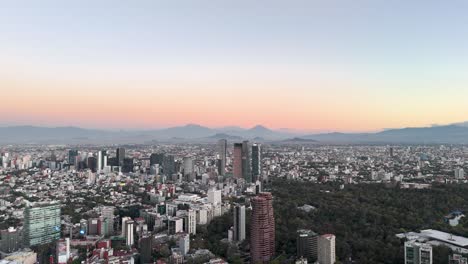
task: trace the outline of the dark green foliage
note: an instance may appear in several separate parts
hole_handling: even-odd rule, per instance
[[[349,258],[359,263],[403,263],[403,249],[402,242],[394,235],[407,231],[417,231],[430,228],[462,235],[468,237],[468,220],[463,221],[458,227],[453,228],[443,222],[443,216],[456,209],[465,210],[468,205],[468,185],[435,185],[431,190],[405,190],[397,188],[388,188],[381,184],[346,185],[345,190],[339,190],[338,186],[333,184],[327,185],[293,181],[277,180],[271,186],[274,199],[274,205],[276,224],[276,235],[277,253],[292,256],[296,254],[296,230],[303,228],[310,229],[320,234],[331,233],[337,236],[336,244],[337,256],[344,264]],[[449,249],[444,248],[434,248],[434,256],[438,259],[433,263],[447,263]],[[309,204],[318,207],[316,211],[306,213],[296,208],[305,204]]]

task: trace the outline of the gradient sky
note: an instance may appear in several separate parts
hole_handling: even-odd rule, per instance
[[[0,2],[0,125],[27,124],[49,126],[71,125],[98,128],[154,128],[195,123],[212,127],[235,125],[246,127],[261,124],[273,128],[289,128],[304,131],[374,131],[379,129],[459,122],[468,120],[468,1],[394,0],[306,0],[302,1],[246,0],[219,1],[191,0],[139,0],[133,1],[103,0],[57,1],[16,0]]]

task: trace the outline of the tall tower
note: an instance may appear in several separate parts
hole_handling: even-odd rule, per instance
[[[121,148],[117,148],[116,153],[117,165],[119,166],[123,166],[124,161],[125,157],[125,148],[119,147]]]
[[[252,181],[255,182],[260,179],[262,166],[261,163],[261,148],[260,144],[255,144],[253,145],[252,146]]]
[[[218,141],[218,148],[220,163],[219,168],[219,172],[218,170],[219,175],[223,176],[225,175],[225,171],[227,155],[227,141],[226,139],[222,139]]]
[[[249,142],[247,141],[243,141],[242,146],[242,173],[243,177],[248,183],[252,182],[252,176],[250,164],[249,151]]]
[[[194,172],[194,165],[193,158],[191,157],[184,157],[183,160],[183,173],[186,179],[187,180],[191,181],[195,179],[195,177],[192,178],[192,176]]]
[[[243,174],[243,169],[242,150],[242,143],[234,143],[233,158],[233,174],[234,178],[238,178],[236,179],[242,178]]]
[[[271,193],[261,193],[252,199],[252,212],[250,236],[251,246],[251,263],[268,263],[275,254],[275,224]]]
[[[241,242],[245,240],[246,236],[245,229],[245,206],[243,205],[236,205],[234,208],[234,214],[233,240],[236,241]]]

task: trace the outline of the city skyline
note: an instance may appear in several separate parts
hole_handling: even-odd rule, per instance
[[[0,85],[3,97],[0,106],[1,123],[11,125],[70,126],[119,129],[152,129],[195,123],[209,127],[236,126],[249,127],[260,124],[273,129],[286,128],[302,131],[375,131],[387,128],[415,127],[468,121],[468,107],[458,99],[468,96],[466,69],[468,54],[468,21],[463,11],[468,3],[454,0],[451,4],[416,1],[410,3],[401,1],[364,1],[358,5],[343,1],[293,1],[269,1],[267,7],[263,1],[238,1],[213,4],[209,1],[165,2],[141,1],[137,4],[85,1],[70,3],[49,0],[40,2],[2,3],[0,7],[0,24],[4,25],[0,35],[1,76]]]

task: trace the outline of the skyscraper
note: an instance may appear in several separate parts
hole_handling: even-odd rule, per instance
[[[124,161],[125,157],[125,148],[120,147],[116,149],[116,153],[117,165],[119,166],[123,166]]]
[[[162,168],[164,158],[164,154],[162,153],[152,153],[150,156],[150,165],[152,165],[159,164]]]
[[[268,263],[275,254],[275,224],[271,193],[261,193],[252,199],[252,212],[250,236],[251,244],[251,263]]]
[[[33,205],[26,207],[24,213],[24,237],[23,235],[24,245],[28,247],[37,245],[41,245],[52,242],[60,238],[61,216],[60,205],[57,203],[37,203]]]
[[[261,163],[261,148],[260,144],[253,144],[252,147],[252,181],[255,182],[260,179],[262,166]]]
[[[233,209],[234,210],[234,214],[233,239],[235,241],[241,242],[246,239],[245,228],[245,206],[243,205],[235,205]]]
[[[318,241],[318,260],[320,264],[335,264],[336,260],[335,245],[335,236],[331,234],[327,234],[319,236]]]
[[[225,175],[225,171],[227,155],[227,141],[226,139],[222,139],[218,141],[218,149],[220,162],[218,170],[219,175],[223,176]]]
[[[184,157],[183,160],[183,172],[184,176],[187,180],[191,181],[195,179],[195,177],[193,177],[194,171],[194,165],[193,158],[191,157]]]
[[[68,155],[68,164],[73,165],[77,164],[76,163],[76,159],[78,156],[78,150],[69,150]]]
[[[163,159],[163,163],[162,165],[163,169],[163,173],[168,176],[172,176],[175,172],[175,157],[172,155],[165,155]]]
[[[431,264],[433,263],[432,252],[432,246],[428,244],[422,243],[415,241],[409,241],[405,242],[405,264]]]
[[[107,151],[103,150],[99,151],[98,150],[97,159],[97,166],[96,171],[99,172],[107,166]]]
[[[243,141],[242,146],[242,175],[246,182],[251,183],[252,181],[252,176],[250,164],[249,146],[249,142],[247,141]]]
[[[242,164],[243,166],[242,157],[242,143],[234,143],[233,156],[233,174],[234,178],[238,178],[236,179],[242,178],[243,173]]]

